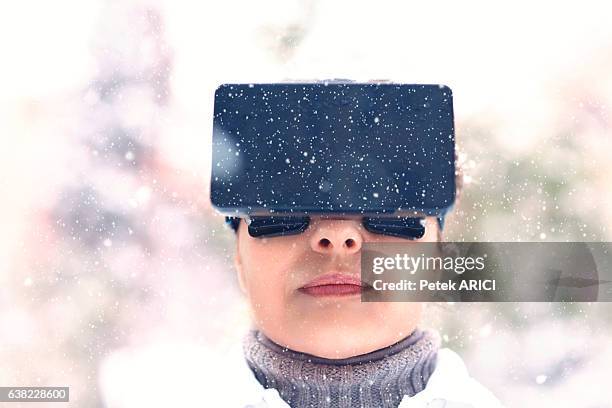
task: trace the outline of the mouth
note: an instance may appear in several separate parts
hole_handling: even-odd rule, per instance
[[[330,273],[318,277],[312,280],[305,285],[299,288],[299,291],[308,295],[316,297],[337,296],[351,296],[359,294],[371,287],[357,276],[341,273]]]

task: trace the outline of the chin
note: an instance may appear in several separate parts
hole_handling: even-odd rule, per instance
[[[356,339],[352,342],[343,342],[339,345],[337,340],[334,344],[325,343],[323,344],[311,344],[303,352],[327,359],[342,359],[356,356],[368,353],[383,347],[386,345],[375,345],[368,342],[364,343],[363,339]]]
[[[318,327],[311,329],[310,334],[296,338],[287,338],[285,342],[289,348],[294,350],[324,358],[333,359],[342,359],[368,353],[392,344],[398,340],[392,339],[382,336],[379,331],[377,335],[369,331],[364,331],[354,327],[349,328],[343,327]],[[292,333],[299,333],[298,330]]]
[[[420,304],[399,303],[369,303],[364,311],[364,304],[358,303],[350,307],[318,308],[285,315],[275,320],[259,320],[261,328],[265,335],[278,344],[296,351],[330,359],[340,359],[365,354],[389,346],[406,337],[412,332],[419,322],[421,309]]]

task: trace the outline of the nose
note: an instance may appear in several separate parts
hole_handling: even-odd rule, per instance
[[[327,254],[343,254],[347,255],[357,253],[361,250],[363,239],[358,222],[351,220],[319,220],[314,227],[315,230],[311,237],[311,248],[316,252]]]

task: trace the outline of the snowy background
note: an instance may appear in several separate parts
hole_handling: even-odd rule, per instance
[[[612,241],[612,23],[612,9],[605,1],[491,3],[486,1],[369,3],[305,0],[190,2],[67,0],[44,2],[28,0],[0,6],[0,336],[0,385],[70,385],[72,406],[94,407],[183,406],[203,398],[201,374],[241,336],[248,322],[247,309],[240,298],[231,264],[234,238],[208,204],[208,182],[213,92],[218,83],[326,78],[385,79],[415,83],[445,83],[454,90],[457,140],[466,167],[465,190],[455,213],[448,220],[447,240],[532,241]],[[507,304],[430,305],[427,325],[439,328],[446,344],[460,352],[475,377],[492,389],[508,406],[612,407],[608,379],[612,372],[612,306],[607,304]]]

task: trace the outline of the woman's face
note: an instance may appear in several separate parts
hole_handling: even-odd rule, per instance
[[[410,334],[419,322],[422,311],[422,303],[398,302],[361,302],[359,291],[350,285],[320,287],[309,287],[315,278],[331,277],[333,281],[339,276],[360,280],[360,259],[362,244],[366,242],[411,242],[405,239],[372,233],[366,230],[358,217],[335,219],[312,217],[309,227],[302,234],[267,238],[254,238],[248,234],[246,222],[242,220],[238,232],[235,262],[240,285],[248,300],[256,326],[269,338],[279,344],[294,350],[326,358],[344,358],[367,353],[395,343]],[[426,235],[417,242],[437,241],[438,225],[435,217],[427,217]]]

